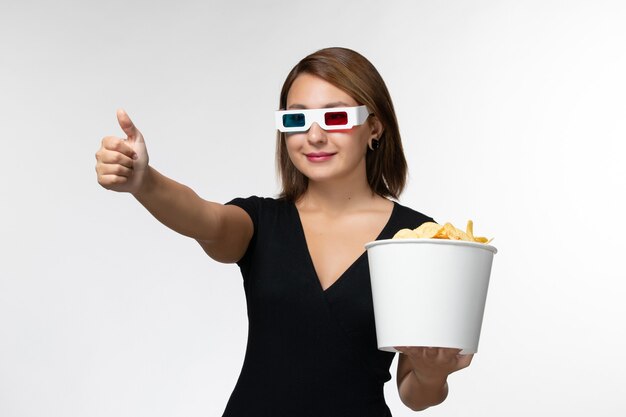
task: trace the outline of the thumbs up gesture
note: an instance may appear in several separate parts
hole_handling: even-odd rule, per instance
[[[124,110],[118,109],[117,114],[118,123],[126,135],[126,139],[112,136],[103,137],[100,148],[96,153],[96,170],[98,183],[104,188],[120,192],[137,193],[142,186],[147,172],[149,159],[144,139],[141,133]]]

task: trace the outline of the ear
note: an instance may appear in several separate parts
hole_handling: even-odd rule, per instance
[[[368,147],[372,150],[379,148],[377,146],[375,149],[373,142],[375,140],[379,141],[384,131],[382,124],[378,118],[374,115],[371,115],[368,119],[368,125],[370,129],[370,136],[368,140]]]
[[[372,139],[380,139],[384,131],[383,125],[380,121],[376,116],[372,114],[368,119],[368,121],[370,129],[370,142],[371,140]]]

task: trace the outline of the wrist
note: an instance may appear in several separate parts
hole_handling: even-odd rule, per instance
[[[151,193],[156,187],[156,172],[149,164],[145,169],[142,180],[139,185],[138,189],[134,191],[133,190],[132,194],[137,200],[141,200]]]

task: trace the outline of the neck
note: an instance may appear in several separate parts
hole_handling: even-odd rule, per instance
[[[331,212],[339,212],[352,209],[360,209],[369,205],[377,199],[381,198],[372,191],[364,174],[355,178],[336,178],[331,181],[325,181],[319,182],[309,181],[307,190],[297,203],[300,208],[326,211]]]

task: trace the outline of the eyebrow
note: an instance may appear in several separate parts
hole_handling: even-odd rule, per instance
[[[342,101],[336,101],[338,102],[334,102],[328,103],[324,106],[322,108],[346,107],[354,107]],[[292,104],[292,105],[287,108],[289,109],[306,109],[308,108],[304,105],[300,104]]]

